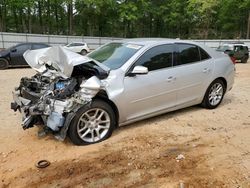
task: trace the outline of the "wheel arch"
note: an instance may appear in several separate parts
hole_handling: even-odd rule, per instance
[[[203,106],[204,108],[205,97],[211,84],[217,80],[221,80],[223,83],[225,87],[225,93],[227,90],[227,82],[225,78],[223,77],[217,77],[217,78],[211,81],[207,87],[207,88],[204,94],[202,99],[201,106]]]
[[[8,69],[10,65],[10,62],[8,58],[6,57],[1,57],[0,59],[1,61],[5,61],[7,65],[7,66],[2,69]]]
[[[225,78],[223,77],[219,77],[215,79],[210,83],[210,84],[216,80],[221,80],[223,83],[225,87],[225,90],[227,90],[227,82]]]
[[[114,102],[110,100],[106,92],[107,91],[102,90],[100,91],[99,91],[95,97],[92,99],[100,99],[106,102],[110,105],[114,112],[116,117],[116,122],[115,127],[118,127],[119,123],[119,111],[117,107]]]

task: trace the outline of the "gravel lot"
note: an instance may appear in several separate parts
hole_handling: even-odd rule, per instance
[[[37,127],[23,131],[20,125],[21,121],[21,115],[10,110],[10,103],[12,99],[11,92],[14,87],[18,85],[21,76],[31,76],[35,72],[31,69],[13,69],[0,71],[0,123],[0,187],[103,187],[179,187],[183,186],[188,187],[250,187],[250,61],[246,64],[236,64],[237,72],[233,89],[226,95],[222,104],[216,110],[208,110],[196,106],[163,115],[123,127],[116,130],[110,139],[94,145],[79,147],[72,145],[69,140],[62,142],[56,141],[52,135],[41,139],[37,137]],[[47,159],[52,163],[49,167],[42,169],[37,169],[34,164],[41,159]],[[179,155],[180,160],[175,159]]]

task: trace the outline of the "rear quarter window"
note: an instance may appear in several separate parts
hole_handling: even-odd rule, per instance
[[[200,59],[203,60],[210,59],[211,58],[205,50],[199,47],[200,55]]]

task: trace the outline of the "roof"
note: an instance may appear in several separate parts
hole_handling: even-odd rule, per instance
[[[129,43],[133,43],[141,45],[151,45],[159,43],[171,43],[180,41],[179,39],[175,39],[163,38],[133,38],[129,39],[125,39],[121,40],[121,41]]]
[[[246,44],[242,43],[225,43],[221,45],[224,46],[237,46],[235,45],[240,46],[248,46]]]

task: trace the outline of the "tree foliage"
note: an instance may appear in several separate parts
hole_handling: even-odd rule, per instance
[[[0,31],[15,32],[53,34],[83,35],[100,36],[131,37],[166,37],[173,38],[177,37],[182,38],[245,38],[249,35],[250,15],[250,0],[155,0],[25,0],[0,0]]]

